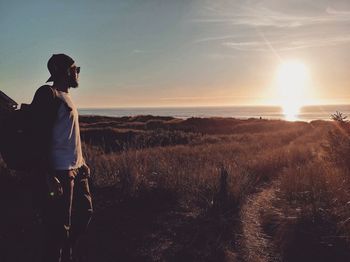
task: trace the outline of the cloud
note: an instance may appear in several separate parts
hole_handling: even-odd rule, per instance
[[[328,39],[326,38],[319,38],[301,39],[292,41],[284,40],[276,40],[267,42],[263,40],[259,41],[251,41],[229,42],[225,42],[221,45],[241,51],[271,52],[271,46],[275,50],[280,52],[314,47],[335,46],[341,44],[346,44],[350,43],[350,36],[345,36],[343,37],[337,37]]]
[[[189,100],[189,101],[196,100],[208,100],[227,99],[234,99],[253,98],[261,98],[264,96],[253,96],[245,95],[247,96],[242,95],[238,95],[236,96],[191,96],[173,97],[161,97],[160,100],[173,101],[173,100],[177,101],[182,100],[186,101]]]
[[[159,52],[159,49],[158,51],[154,50],[150,50],[138,49],[133,49],[131,52],[132,55],[143,54],[147,54]]]
[[[207,28],[211,28],[221,32],[223,34],[213,36],[198,38],[193,42],[199,44],[209,42],[217,42],[222,46],[229,47],[241,51],[271,51],[271,48],[281,51],[319,47],[332,46],[350,43],[350,33],[348,29],[350,25],[350,11],[320,5],[314,8],[316,10],[307,9],[310,14],[302,10],[303,5],[299,6],[299,9],[289,9],[279,1],[263,1],[256,0],[247,4],[241,4],[231,5],[226,8],[216,6],[216,8],[207,8],[205,14],[192,20],[194,23],[205,24]],[[284,4],[288,3],[291,4],[291,1],[285,1]],[[269,6],[265,3],[269,2]]]
[[[226,40],[228,39],[237,38],[237,35],[226,35],[222,36],[209,37],[197,39],[193,42],[196,43],[208,42],[215,41]]]
[[[204,56],[205,57],[212,60],[220,60],[233,59],[237,59],[238,56],[236,55],[225,54],[219,53],[205,53]]]
[[[316,15],[305,16],[307,15],[294,15],[290,13],[283,13],[279,11],[272,10],[265,7],[253,7],[255,8],[243,9],[240,13],[234,12],[232,14],[228,13],[218,14],[211,16],[200,18],[192,19],[193,22],[200,23],[223,23],[233,25],[243,25],[257,27],[267,27],[288,28],[292,28],[312,25],[331,24],[337,23],[350,22],[350,11],[337,11],[329,7],[326,10],[325,14],[314,16]]]
[[[344,10],[340,11],[335,9],[331,7],[327,7],[326,12],[327,14],[334,15],[349,16],[350,16],[350,10]]]

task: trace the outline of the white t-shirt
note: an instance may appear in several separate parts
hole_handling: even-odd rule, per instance
[[[81,167],[84,163],[81,146],[80,131],[79,127],[78,112],[69,94],[61,91],[57,91],[57,96],[64,101],[59,107],[56,120],[53,127],[52,143],[51,152],[51,158],[52,166],[54,170],[69,170]]]

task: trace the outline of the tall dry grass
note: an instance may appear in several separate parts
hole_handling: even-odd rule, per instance
[[[345,125],[337,123],[331,123],[325,130],[319,129],[315,133],[299,138],[297,149],[299,160],[283,170],[278,177],[276,185],[277,196],[271,205],[272,212],[266,212],[264,224],[269,225],[270,233],[284,258],[288,261],[347,261],[350,257],[350,230],[350,211],[349,207],[350,193],[349,167],[348,155],[350,148],[348,131]],[[271,229],[271,221],[274,221],[273,229]]]
[[[108,207],[105,203],[116,201],[137,208],[133,203],[139,201],[145,208],[152,202],[157,203],[161,200],[172,203],[170,209],[184,212],[180,220],[187,221],[189,217],[196,218],[190,227],[170,225],[171,218],[166,218],[169,227],[174,227],[175,235],[171,237],[173,244],[168,247],[167,255],[157,254],[164,259],[166,255],[170,260],[175,258],[182,259],[195,258],[202,261],[218,256],[222,261],[229,258],[247,260],[245,256],[240,254],[242,246],[232,244],[238,234],[254,234],[246,224],[246,231],[242,231],[241,225],[251,221],[240,221],[240,210],[251,203],[247,199],[268,189],[274,199],[259,201],[259,211],[253,214],[260,223],[258,227],[277,245],[279,255],[286,261],[308,261],[297,255],[301,242],[305,248],[304,257],[314,256],[317,252],[325,258],[330,254],[337,259],[336,253],[343,255],[347,252],[350,235],[350,214],[348,210],[350,194],[348,159],[350,151],[350,143],[343,126],[336,125],[330,122],[316,121],[310,123],[258,120],[214,119],[200,119],[196,118],[185,120],[147,116],[131,118],[110,118],[88,117],[82,118],[82,134],[85,159],[92,169],[92,181],[95,188],[97,212],[107,212],[112,204]],[[8,180],[17,181],[22,175],[10,171],[0,162],[0,184],[9,184]],[[188,242],[192,243],[185,253],[177,254],[180,245]],[[104,195],[104,188],[119,193]],[[326,248],[333,245],[339,249]],[[259,249],[259,240],[254,248]],[[223,180],[223,174],[227,174],[227,178]],[[326,249],[326,253],[318,252]],[[308,241],[299,241],[304,238]]]
[[[272,127],[262,132],[260,126],[258,132],[254,129],[250,132],[222,135],[194,135],[187,145],[160,146],[137,149],[133,148],[113,153],[106,153],[102,148],[97,152],[95,147],[85,144],[85,157],[92,168],[92,174],[94,182],[97,186],[105,186],[113,183],[127,194],[136,194],[140,188],[157,187],[173,192],[181,199],[188,203],[193,202],[202,203],[204,210],[212,203],[217,187],[221,166],[225,167],[229,174],[228,181],[229,192],[236,203],[242,202],[247,194],[253,192],[258,184],[271,180],[280,170],[306,158],[297,146],[287,146],[294,141],[313,129],[308,125],[301,125],[289,126],[284,129],[270,130],[276,124],[272,122]]]

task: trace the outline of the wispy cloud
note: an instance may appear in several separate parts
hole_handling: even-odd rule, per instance
[[[205,53],[204,56],[205,57],[212,60],[220,60],[233,59],[237,59],[237,55],[235,53],[234,55],[218,53]]]
[[[137,49],[132,50],[131,53],[132,55],[143,54],[147,54],[152,53],[159,52],[159,49],[158,51],[154,50]]]
[[[212,28],[223,28],[223,23],[227,33],[230,29],[231,33],[195,39],[194,43],[199,44],[209,42],[217,42],[222,46],[229,47],[241,51],[256,51],[260,52],[271,51],[272,47],[278,51],[284,51],[317,47],[331,46],[350,43],[350,12],[349,10],[340,10],[329,7],[318,8],[317,10],[324,10],[317,13],[313,12],[309,15],[304,12],[282,11],[276,7],[269,6],[265,6],[263,2],[255,1],[260,4],[252,5],[243,4],[232,6],[226,9],[208,8],[206,14],[191,20],[195,23],[211,25]],[[226,32],[222,29],[221,32]]]
[[[160,98],[161,100],[172,101],[178,101],[183,100],[187,101],[200,100],[209,100],[228,99],[237,99],[256,98],[261,98],[264,96],[248,96],[239,95],[235,96],[192,96],[168,97],[164,97]]]
[[[193,42],[196,43],[209,42],[213,41],[217,41],[230,39],[234,39],[240,36],[236,34],[232,35],[226,35],[220,36],[208,37],[197,39]]]
[[[327,13],[331,15],[337,15],[346,16],[350,16],[350,10],[337,10],[331,7],[327,7],[326,10]]]
[[[324,38],[303,39],[293,41],[281,40],[270,41],[271,46],[273,46],[276,50],[280,52],[315,47],[333,46],[341,44],[346,44],[350,43],[350,36],[346,36],[342,37],[336,37],[328,39]],[[260,41],[252,41],[230,42],[223,42],[222,45],[238,50],[244,51],[268,52],[272,50],[266,43],[266,42],[262,40]]]
[[[350,11],[338,11],[329,7],[325,10],[324,14],[316,16],[312,15],[308,16],[295,15],[288,13],[283,13],[279,11],[272,10],[265,7],[257,7],[253,8],[246,8],[241,10],[241,13],[233,12],[232,14],[226,13],[211,15],[205,17],[193,19],[192,22],[203,23],[224,23],[234,25],[239,25],[267,27],[288,28],[293,28],[311,25],[350,22]]]

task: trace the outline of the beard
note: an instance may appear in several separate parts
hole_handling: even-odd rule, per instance
[[[70,77],[69,80],[69,87],[76,88],[80,85],[79,84],[77,78],[73,77]]]

